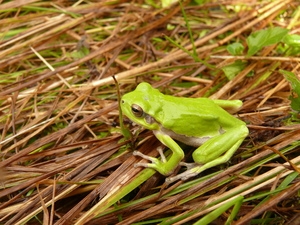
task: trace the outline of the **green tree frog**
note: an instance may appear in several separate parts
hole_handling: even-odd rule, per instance
[[[205,170],[228,161],[239,147],[249,132],[246,124],[229,113],[225,110],[237,111],[242,105],[241,100],[214,100],[207,98],[194,98],[176,97],[162,94],[159,90],[154,88],[149,84],[144,82],[139,84],[135,90],[124,95],[121,100],[121,111],[132,121],[152,131],[159,141],[172,150],[172,156],[167,160],[164,156],[161,149],[158,149],[162,159],[147,156],[137,151],[132,153],[152,162],[150,163],[139,163],[135,165],[151,168],[166,176],[171,174],[176,167],[180,164],[187,166],[187,170],[176,176],[167,178],[166,182],[172,182],[180,179],[185,180],[196,175]],[[176,141],[178,141],[197,148],[192,154],[195,164],[180,163],[184,157],[184,153],[182,149]]]

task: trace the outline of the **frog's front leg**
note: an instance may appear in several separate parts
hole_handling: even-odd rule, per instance
[[[245,138],[248,134],[248,130],[246,126],[240,126],[235,129],[231,129],[228,131],[212,138],[207,141],[197,149],[193,152],[193,158],[196,163],[193,168],[188,168],[188,170],[184,172],[173,177],[167,178],[167,182],[170,183],[180,179],[185,180],[189,178],[197,175],[203,171],[212,167],[219,165],[228,161],[233,155],[239,147]]]
[[[172,155],[169,160],[166,160],[164,156],[163,155],[162,150],[159,150],[162,160],[142,154],[142,153],[135,151],[134,154],[152,162],[153,163],[138,163],[134,166],[141,166],[154,169],[163,175],[168,175],[172,173],[174,169],[178,166],[180,161],[182,160],[184,156],[184,152],[183,151],[177,143],[169,136],[159,131],[154,131],[154,133],[158,140],[163,144],[172,150]]]

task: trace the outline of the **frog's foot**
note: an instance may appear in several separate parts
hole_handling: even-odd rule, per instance
[[[181,180],[186,180],[197,175],[201,172],[201,165],[200,165],[196,163],[183,163],[183,162],[179,164],[186,166],[188,169],[186,171],[175,176],[166,178],[166,182],[169,183],[176,182],[174,181]]]
[[[151,161],[153,163],[157,163],[159,160],[156,158],[148,156],[138,151],[134,151],[133,154],[135,156],[139,156],[143,158],[144,159]],[[163,147],[161,146],[157,148],[157,150],[159,153],[161,158],[161,162],[166,163],[167,161],[165,156],[163,152]]]
[[[151,161],[153,163],[137,163],[133,166],[136,167],[143,167],[157,169],[157,166],[158,168],[161,163],[162,165],[162,163],[159,159],[152,157],[149,156],[142,153],[138,151],[134,151],[133,154],[135,156],[139,156],[144,159],[147,160]]]
[[[158,149],[159,154],[160,152],[161,159],[154,158],[144,154],[138,151],[134,151],[133,154],[133,155],[138,156],[142,158],[151,162],[152,163],[142,163],[140,162],[135,164],[134,167],[140,167],[151,168],[157,171],[163,175],[167,176],[168,175],[172,172],[174,168],[172,166],[171,168],[165,165],[169,164],[168,163],[162,151],[162,148]]]
[[[159,152],[161,159],[162,162],[165,163],[167,162],[166,158],[163,152],[163,149],[165,149],[161,146],[160,145],[157,149],[158,153]]]
[[[156,158],[152,157],[149,156],[142,153],[138,151],[134,151],[133,154],[134,156],[138,156],[146,160],[148,160],[152,162],[153,163],[155,162]],[[149,167],[149,163],[137,163],[133,165],[135,166],[133,167]]]
[[[179,164],[180,166],[184,166],[188,168],[186,169],[189,170],[198,166],[200,165],[197,163],[192,163],[180,162]]]

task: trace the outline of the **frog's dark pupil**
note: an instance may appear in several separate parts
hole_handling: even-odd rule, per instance
[[[136,113],[140,112],[139,111],[139,110],[133,107],[132,110]]]
[[[132,104],[131,109],[134,115],[138,117],[142,117],[143,115],[143,111],[141,107],[137,105],[133,105]]]

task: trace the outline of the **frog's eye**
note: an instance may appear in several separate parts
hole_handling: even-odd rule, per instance
[[[131,106],[132,113],[137,117],[142,117],[144,113],[143,109],[138,105],[134,104]]]

